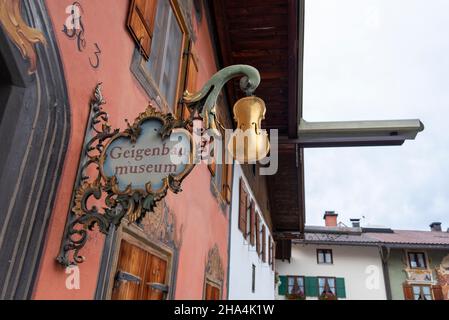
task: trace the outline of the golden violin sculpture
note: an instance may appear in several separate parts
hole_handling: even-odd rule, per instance
[[[256,96],[250,96],[239,100],[233,107],[234,117],[237,123],[237,128],[233,133],[228,144],[228,151],[232,154],[235,159],[241,163],[248,163],[263,159],[268,155],[270,149],[270,145],[267,131],[261,129],[261,121],[265,118],[266,108],[264,101]]]

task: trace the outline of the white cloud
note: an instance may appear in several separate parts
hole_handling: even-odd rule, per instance
[[[367,216],[365,223],[410,229],[428,229],[429,222],[440,221],[449,228],[449,39],[447,35],[449,28],[449,1],[395,0],[315,0],[306,2],[304,98],[304,117],[308,121],[419,118],[426,124],[426,130],[418,136],[417,141],[410,141],[401,147],[326,149],[312,149],[305,152],[307,224],[322,224],[322,216],[325,210],[335,210],[339,212],[341,221],[348,223],[349,218]]]

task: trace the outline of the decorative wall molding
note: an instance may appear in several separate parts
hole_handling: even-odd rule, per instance
[[[71,117],[65,79],[56,39],[44,0],[0,0],[0,7],[2,26],[0,30],[0,58],[9,74],[10,82],[1,86],[6,86],[0,98],[4,101],[0,130],[2,141],[0,148],[0,225],[0,299],[27,299],[31,297],[46,237],[46,233],[63,167],[70,134]],[[37,43],[46,43],[46,45],[34,45]]]
[[[170,209],[165,200],[160,201],[151,214],[146,216],[139,225],[151,241],[165,245],[173,249],[179,249],[182,244],[183,226],[181,225],[178,230],[176,217],[173,211]]]
[[[418,269],[413,269],[407,268],[403,270],[406,274],[407,281],[412,282],[427,282],[431,283],[433,281],[433,277],[432,272],[430,269],[422,269],[424,270]]]
[[[207,258],[206,267],[205,271],[207,279],[213,281],[222,285],[224,280],[224,267],[220,254],[219,250],[218,245],[215,245],[214,247],[209,250]]]
[[[179,5],[185,22],[191,39],[196,42],[196,35],[194,31],[193,24],[193,11],[195,6],[193,0],[179,0],[177,1]]]
[[[21,11],[21,0],[0,0],[0,23],[11,40],[20,51],[24,59],[28,59],[30,61],[29,74],[36,72],[37,64],[37,55],[35,47],[35,44],[40,43],[46,45],[46,38],[40,30],[30,27],[24,20]]]

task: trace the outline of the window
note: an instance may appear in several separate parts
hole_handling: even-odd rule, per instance
[[[300,276],[288,276],[287,279],[287,294],[298,295],[305,295],[305,284],[304,277]]]
[[[412,286],[413,292],[413,296],[414,300],[432,300],[431,286],[418,285],[414,285]]]
[[[409,267],[415,269],[423,269],[427,268],[426,259],[425,253],[421,252],[408,252],[408,255]]]
[[[319,296],[325,295],[329,295],[336,296],[336,282],[335,278],[327,277],[318,277],[318,282]]]
[[[432,285],[434,286],[426,285],[411,284],[407,282],[403,284],[403,288],[404,296],[405,300],[444,300],[445,298],[441,285]]]
[[[255,293],[256,287],[256,266],[254,265],[252,265],[252,293]]]
[[[333,255],[332,250],[328,249],[317,249],[317,263],[320,264],[333,264]]]
[[[149,15],[140,20],[149,21],[154,20],[150,36],[150,44],[145,46],[147,52],[142,57],[140,51],[137,57],[133,58],[138,61],[133,63],[133,71],[144,88],[152,98],[160,97],[164,104],[166,104],[171,112],[175,113],[175,109],[180,93],[183,89],[180,83],[183,63],[184,58],[188,59],[188,56],[184,57],[183,52],[188,48],[187,32],[184,24],[176,1],[166,0],[158,0],[156,5],[154,18],[150,18],[154,11],[150,13],[146,6],[144,10],[138,10],[137,16]],[[154,1],[144,1],[140,0],[136,3],[154,3]],[[134,29],[130,27],[136,40],[136,33]],[[148,60],[144,59],[147,55],[149,56]]]
[[[345,279],[343,278],[328,277],[294,276],[279,276],[280,283],[279,290],[279,295],[283,295],[294,294],[295,292],[294,288],[302,290],[303,296],[312,297],[323,298],[327,300],[346,299]],[[323,293],[327,293],[325,298]]]

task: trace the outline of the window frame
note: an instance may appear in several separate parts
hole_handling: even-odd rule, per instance
[[[336,277],[322,276],[317,276],[316,279],[317,279],[317,283],[318,297],[320,297],[322,293],[321,294],[320,285],[320,279],[325,279],[325,283],[326,281],[329,287],[330,287],[328,280],[331,279],[335,280],[334,281],[334,291],[335,291],[334,295],[336,299],[338,298],[337,285],[337,279]]]
[[[419,297],[422,293],[425,296],[423,289],[425,287],[429,288],[430,295],[431,299],[426,301],[431,301],[435,300],[433,293],[433,289],[432,285],[422,284],[410,284],[412,291],[413,299],[414,301],[418,301],[418,299],[415,299],[415,294],[414,289],[415,287],[419,287],[420,289],[420,293]]]
[[[302,292],[305,298],[307,296],[306,291],[305,278],[307,277],[303,276],[298,276],[288,275],[287,277],[286,275],[287,287],[287,295],[292,294],[294,293],[290,292],[290,288],[289,279],[293,278],[294,279],[296,280],[301,278],[302,280]],[[297,282],[298,284],[299,287],[299,282]],[[301,290],[301,287],[300,288]]]
[[[323,249],[319,248],[317,249],[316,250],[316,254],[317,264],[322,265],[333,265],[334,263],[333,254],[333,250],[331,249]],[[330,255],[331,261],[329,262],[326,261],[326,253],[330,253]],[[321,252],[323,254],[324,262],[320,262],[319,260],[319,256]]]
[[[428,265],[427,256],[426,252],[422,251],[407,251],[407,259],[408,265],[410,269],[419,270],[426,270],[428,269]],[[411,258],[412,254],[415,258],[417,263],[419,261],[417,258],[421,253],[423,256],[424,266],[422,267],[412,267],[412,260]]]
[[[182,109],[179,103],[183,93],[186,80],[187,64],[189,57],[186,53],[189,49],[191,38],[186,22],[179,4],[179,0],[168,0],[171,8],[181,30],[182,34],[182,42],[179,63],[178,73],[173,106],[168,105],[168,100],[162,93],[156,81],[145,66],[148,62],[142,55],[138,47],[135,49],[131,65],[131,70],[134,75],[152,101],[157,104],[160,109],[168,113],[171,113],[178,118]],[[157,8],[155,16],[157,18]]]

